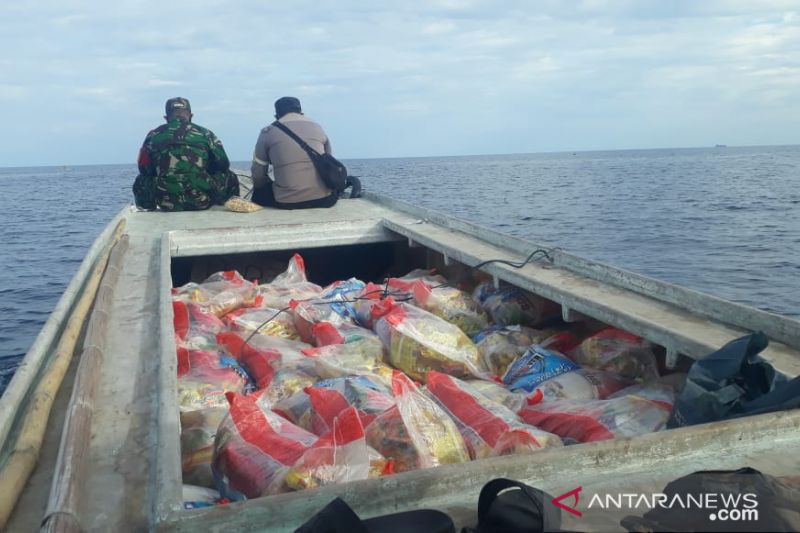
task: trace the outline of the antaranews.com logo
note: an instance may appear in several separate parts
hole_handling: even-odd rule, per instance
[[[752,493],[735,494],[710,492],[695,494],[677,494],[625,492],[619,493],[594,494],[590,499],[586,509],[608,510],[613,509],[645,512],[657,508],[672,510],[690,510],[707,511],[709,520],[714,521],[758,521],[759,516],[757,495]],[[581,487],[577,487],[553,499],[551,503],[557,507],[578,517],[583,516],[583,512],[579,510]]]

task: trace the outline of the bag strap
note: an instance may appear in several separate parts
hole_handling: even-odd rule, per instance
[[[313,160],[314,156],[318,156],[322,155],[308,145],[308,144],[285,125],[277,120],[271,124],[276,127],[285,133],[304,149]]]
[[[493,502],[502,491],[509,488],[519,488],[528,496],[544,520],[544,515],[543,502],[541,498],[536,496],[531,487],[523,483],[505,478],[499,478],[489,481],[482,489],[479,497],[478,508],[478,523],[479,527],[483,522],[484,518],[489,511]]]

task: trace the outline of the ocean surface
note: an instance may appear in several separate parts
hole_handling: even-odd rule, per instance
[[[646,275],[773,312],[800,318],[800,146],[645,150],[478,156],[345,160],[351,174],[360,176],[366,190],[390,194],[403,200],[448,212],[466,220]],[[0,387],[2,391],[72,277],[93,240],[118,210],[132,201],[131,186],[137,172],[134,165],[101,166],[0,168],[0,226],[2,233],[0,260]],[[249,169],[246,162],[233,167]]]

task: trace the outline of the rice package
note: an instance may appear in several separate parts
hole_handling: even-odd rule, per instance
[[[431,369],[459,377],[485,377],[487,373],[480,358],[478,350],[469,338],[456,326],[426,311],[410,305],[399,303],[392,306],[388,312],[375,322],[375,330],[388,350],[391,364],[415,379],[422,381]]]
[[[566,400],[593,400],[606,398],[630,385],[631,381],[621,377],[602,371],[590,369],[579,369],[560,374],[537,385],[528,397],[528,404],[534,404],[543,401]]]
[[[512,362],[524,354],[528,347],[538,343],[553,335],[556,331],[550,330],[538,330],[518,325],[502,327],[497,326],[481,331],[472,338],[475,343],[486,366],[493,375],[502,376]]]
[[[332,344],[316,348],[309,348],[302,350],[303,354],[308,357],[315,370],[316,375],[324,379],[348,376],[370,376],[387,385],[391,384],[392,368],[384,363],[384,345],[377,337],[367,337],[360,340],[343,344]]]
[[[322,294],[322,287],[307,281],[304,260],[299,254],[294,254],[288,264],[287,270],[277,276],[269,283],[263,284],[258,287],[258,292],[261,299],[261,306],[276,309],[283,309],[289,306],[291,300],[299,301],[317,298]]]
[[[244,396],[231,393],[228,397],[230,412],[221,424],[216,436],[212,466],[216,485],[221,495],[232,500],[241,500],[284,491],[284,480],[289,468],[297,463],[300,459],[318,440],[317,436],[295,425],[273,412],[260,401],[257,393]]]
[[[178,364],[177,403],[181,411],[195,411],[215,407],[223,407],[228,403],[224,395],[230,391],[240,393],[246,392],[249,382],[247,374],[238,364],[236,360],[215,350],[193,350],[178,346],[177,352]]]
[[[489,319],[487,314],[475,300],[467,293],[457,288],[449,286],[434,287],[420,279],[413,283],[411,288],[415,305],[457,326],[467,335],[471,337],[489,326]]]
[[[181,433],[180,437],[183,483],[204,487],[213,487],[213,478],[211,468],[216,433],[221,422],[229,410],[227,405],[194,411],[180,412]]]
[[[490,400],[474,389],[467,383],[451,376],[432,371],[428,375],[427,386],[429,391],[447,411],[457,424],[472,459],[514,454],[529,453],[547,447],[562,446],[561,438],[540,430],[522,422],[516,414],[505,407]]]
[[[393,461],[395,472],[401,472],[469,461],[469,454],[456,424],[449,416],[435,401],[419,391],[412,381],[401,372],[395,370],[392,382],[392,390],[396,405],[375,418],[366,428],[366,442],[387,459]]]
[[[300,301],[294,301],[290,302],[290,307],[294,318],[294,322],[298,333],[303,341],[310,344],[314,344],[313,326],[318,323],[322,322],[326,322],[336,326],[348,323],[353,324],[352,320],[341,315],[333,308],[333,301],[328,299],[318,299],[320,300]]]
[[[615,328],[607,328],[586,339],[576,348],[569,353],[570,357],[580,365],[602,370],[631,379],[641,379],[649,382],[658,378],[657,364],[650,344],[645,340],[637,336]]]
[[[243,308],[227,314],[223,319],[228,325],[230,330],[249,334],[257,330],[257,334],[284,338],[298,341],[300,337],[294,323],[293,315],[289,312],[283,312],[277,309],[265,307],[259,308]]]
[[[216,334],[226,329],[225,323],[219,318],[197,303],[173,300],[172,304],[173,312],[173,322],[177,344],[190,349],[213,349],[216,345]]]
[[[580,367],[565,356],[557,352],[546,349],[538,345],[533,345],[518,359],[509,366],[502,380],[512,391],[523,390],[530,393],[543,382],[570,371],[576,370]]]
[[[493,381],[472,379],[467,381],[471,388],[477,391],[490,400],[504,406],[515,413],[520,409],[527,405],[527,395],[523,392],[512,392],[502,385]]]
[[[477,285],[473,292],[473,297],[489,315],[493,323],[500,326],[515,325],[519,324],[533,326],[560,315],[560,305],[512,286],[503,286],[496,289],[490,280]]]
[[[173,289],[173,300],[198,303],[203,309],[220,318],[230,312],[243,307],[250,307],[259,304],[257,285],[246,280],[236,271],[217,272],[201,283],[189,283],[181,287]]]
[[[658,403],[636,395],[627,395],[610,399],[589,401],[565,400],[541,403],[523,408],[518,414],[524,421],[541,429],[560,436],[566,444],[589,442],[624,437],[632,437],[658,431],[664,428],[671,410]]]

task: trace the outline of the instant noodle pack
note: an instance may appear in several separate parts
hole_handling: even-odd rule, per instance
[[[572,328],[559,320],[557,305],[518,289],[485,283],[470,287],[459,286],[433,271],[416,269],[402,277],[366,282],[353,278],[322,287],[308,281],[302,256],[294,255],[285,272],[263,285],[246,279],[234,271],[216,273],[203,282],[172,289],[184,483],[216,490],[222,499],[239,500],[503,455],[537,453],[544,449],[597,440],[632,436],[663,429],[674,398],[676,380],[660,380],[652,347],[643,339],[613,328]]]

